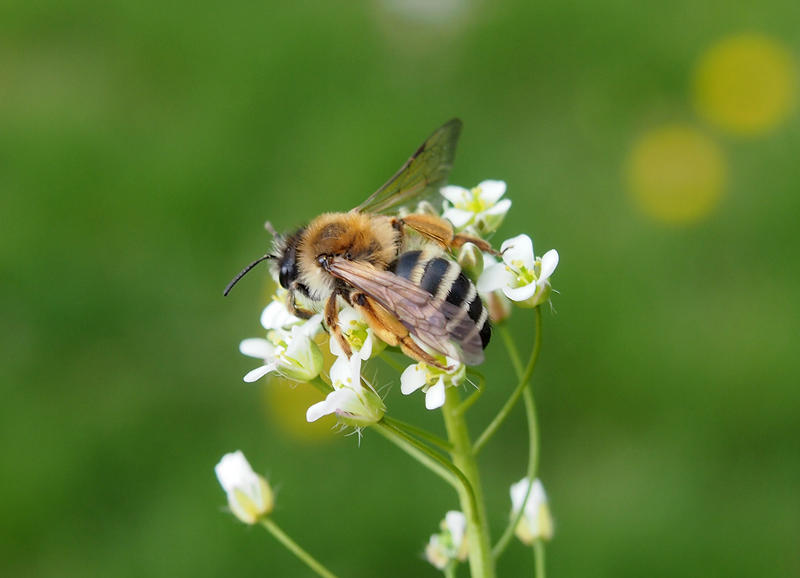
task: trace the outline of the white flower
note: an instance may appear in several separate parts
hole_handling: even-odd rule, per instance
[[[446,387],[458,385],[465,378],[466,370],[464,365],[455,360],[448,358],[443,358],[444,363],[452,368],[450,372],[421,362],[408,366],[401,375],[401,391],[404,395],[408,395],[421,388],[426,393],[425,404],[427,409],[431,410],[436,409],[444,405]]]
[[[431,536],[425,551],[427,560],[438,569],[444,570],[452,560],[465,561],[468,553],[465,537],[466,531],[466,519],[463,513],[456,511],[448,511],[444,520],[440,523],[441,532]]]
[[[241,451],[225,454],[215,468],[215,472],[220,484],[226,492],[230,509],[243,523],[254,524],[262,517],[267,515],[272,511],[274,504],[273,492],[264,478],[253,471],[249,463]]]
[[[301,382],[307,382],[317,377],[322,368],[323,356],[316,343],[311,339],[320,327],[321,315],[316,315],[301,325],[293,325],[290,330],[278,329],[267,332],[268,339],[254,338],[242,340],[239,349],[242,354],[264,360],[264,365],[249,372],[244,376],[244,382],[254,382],[269,373],[274,372],[289,379]]]
[[[361,359],[354,355],[349,360],[345,357],[338,357],[331,367],[330,372],[331,382],[334,390],[327,395],[326,399],[309,407],[306,416],[308,422],[312,422],[326,415],[335,414],[340,423],[357,428],[373,424],[381,420],[386,410],[385,406],[381,398],[371,388],[363,386],[360,373]]]
[[[286,290],[279,290],[270,304],[266,306],[261,315],[260,320],[263,327],[268,330],[283,329],[302,322],[303,320],[290,312],[286,305]]]
[[[450,204],[445,203],[445,209],[442,216],[451,222],[458,231],[471,224],[483,235],[496,231],[502,222],[511,205],[511,201],[507,199],[500,200],[506,190],[506,183],[498,180],[485,180],[470,190],[456,186],[448,186],[441,188],[440,192]]]
[[[485,269],[478,281],[477,286],[479,293],[489,293],[500,288],[507,297],[523,306],[534,307],[546,301],[549,297],[551,290],[549,279],[556,268],[560,257],[555,249],[546,252],[542,258],[535,258],[531,238],[524,234],[504,241],[501,247],[503,261]]]
[[[361,359],[366,360],[376,355],[387,345],[375,336],[372,330],[357,311],[351,307],[345,307],[339,312],[338,322],[344,337],[350,346],[353,354]],[[340,358],[344,354],[337,338],[330,338],[330,352]]]
[[[524,508],[524,512],[515,530],[517,536],[524,544],[531,544],[538,539],[551,540],[553,533],[553,523],[544,490],[540,480],[536,479],[530,489],[530,494]],[[530,484],[529,478],[525,478],[510,487],[510,493],[512,504],[512,519],[521,509]]]
[[[490,320],[497,325],[509,317],[510,317],[512,309],[511,302],[501,290],[483,291],[479,289],[479,294],[483,300],[488,310]],[[488,253],[483,253],[483,270],[487,270],[498,263],[497,259]]]

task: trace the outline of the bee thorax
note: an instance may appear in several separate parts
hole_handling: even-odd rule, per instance
[[[329,272],[329,266],[332,261],[338,259],[367,262],[379,269],[384,269],[397,257],[401,234],[391,225],[391,219],[384,216],[350,212],[324,214],[312,221],[305,230],[297,251],[299,278],[301,282],[308,286],[313,298],[324,299],[337,287],[337,281]]]

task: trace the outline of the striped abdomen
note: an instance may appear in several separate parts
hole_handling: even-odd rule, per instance
[[[485,349],[491,337],[491,326],[488,319],[488,311],[484,306],[473,283],[464,274],[457,263],[443,257],[431,256],[420,250],[404,252],[387,268],[399,276],[407,279],[437,298],[444,300],[461,309],[475,324],[478,329],[483,349]]]

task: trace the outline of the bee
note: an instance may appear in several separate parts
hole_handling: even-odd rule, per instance
[[[459,119],[452,119],[435,131],[388,181],[359,205],[348,212],[323,214],[289,235],[277,235],[273,230],[274,244],[271,251],[248,265],[225,287],[224,296],[248,272],[261,261],[269,260],[281,286],[287,290],[287,308],[298,317],[306,319],[323,310],[325,326],[349,358],[353,353],[338,324],[339,299],[354,307],[377,336],[391,346],[397,346],[409,357],[440,368],[448,369],[437,357],[444,356],[472,365],[481,364],[491,333],[488,312],[474,286],[448,254],[466,243],[474,243],[480,250],[497,254],[485,240],[462,234],[456,234],[448,221],[434,215],[413,213],[401,217],[395,214],[399,208],[438,192],[450,173],[462,124]]]

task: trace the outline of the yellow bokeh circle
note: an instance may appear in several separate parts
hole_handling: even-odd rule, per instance
[[[780,44],[767,37],[753,34],[743,34],[726,38],[709,48],[700,58],[695,69],[693,81],[693,99],[697,110],[705,118],[722,129],[741,135],[756,135],[774,128],[787,118],[794,108],[797,85],[796,65],[791,53]]]
[[[650,216],[663,222],[681,224],[695,222],[705,217],[715,209],[723,192],[726,179],[726,164],[723,154],[715,141],[691,126],[677,124],[659,127],[643,135],[635,144],[629,156],[626,168],[629,190],[641,210]]]
[[[271,423],[293,438],[301,441],[312,442],[335,439],[332,429],[336,427],[336,419],[331,416],[326,416],[313,423],[306,422],[306,411],[311,405],[324,399],[324,395],[313,386],[307,383],[298,383],[278,377],[270,377],[263,386],[263,397],[267,412],[267,416]]]

